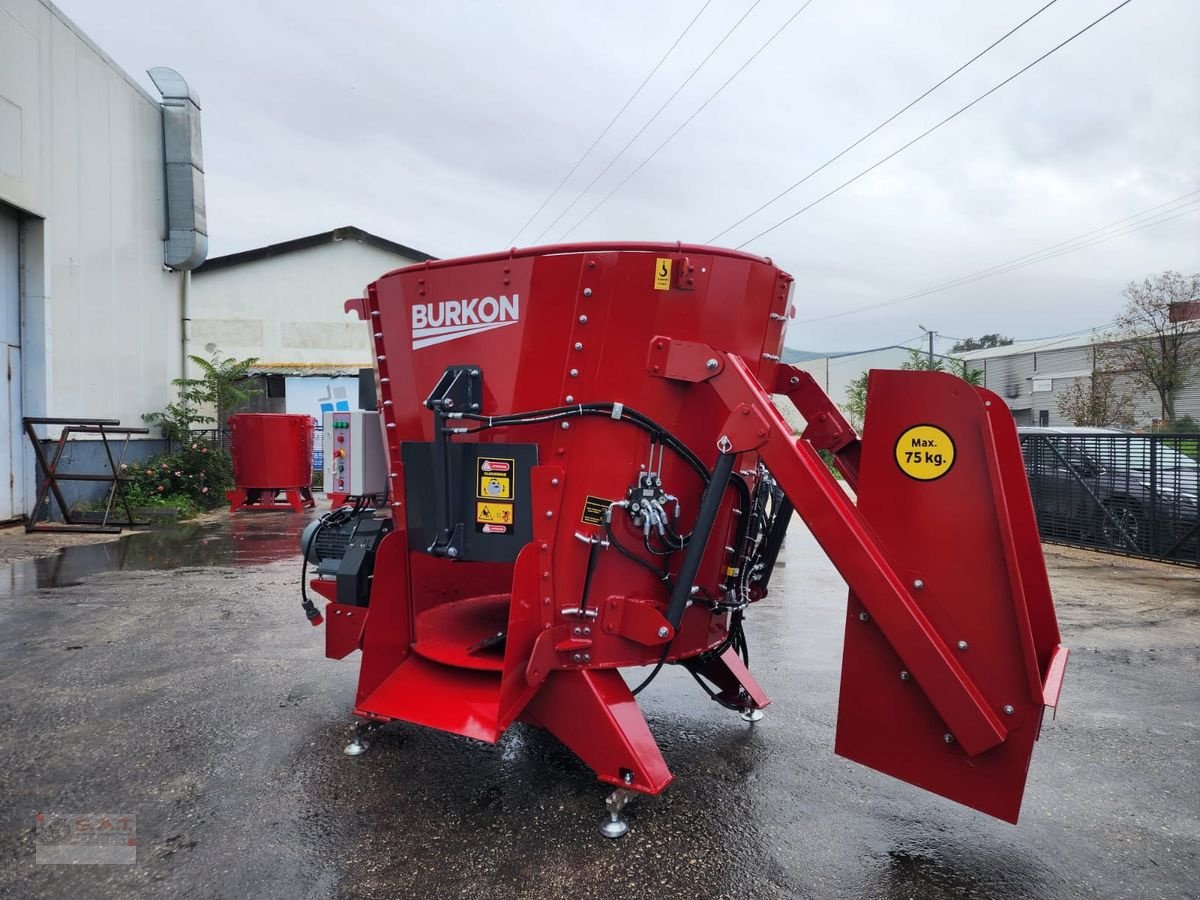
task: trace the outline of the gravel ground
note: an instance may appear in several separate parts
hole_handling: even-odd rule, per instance
[[[763,897],[1195,897],[1200,883],[1200,579],[1195,571],[1047,547],[1065,642],[1073,648],[1061,710],[1045,727],[1034,757],[1020,826],[991,820],[836,757],[832,752],[845,587],[801,526],[794,527],[772,595],[747,617],[756,673],[775,703],[753,728],[704,698],[685,674],[668,669],[644,696],[643,708],[677,778],[662,796],[629,806],[630,834],[613,843],[597,835],[605,791],[567,751],[532,727],[514,726],[495,747],[405,725],[388,726],[361,758],[345,757],[357,665],[324,660],[322,636],[307,625],[298,607],[296,539],[305,517],[258,513],[66,548],[61,554],[0,567],[0,897]],[[136,815],[137,857],[133,865],[69,866],[34,864],[37,813]]]

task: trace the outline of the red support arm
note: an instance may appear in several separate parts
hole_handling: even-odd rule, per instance
[[[658,337],[651,342],[651,371],[659,376],[692,382],[708,381],[731,414],[717,445],[727,452],[757,451],[836,568],[904,663],[966,753],[973,756],[1003,742],[1008,731],[912,596],[912,590],[849,497],[828,471],[815,448],[804,438],[797,440],[768,395],[740,358],[706,347],[703,352],[680,353],[670,338]],[[805,385],[803,373],[785,369],[785,378],[800,377],[795,387],[805,408],[828,417],[821,421],[827,436],[840,432],[841,450],[855,445],[858,439],[829,402],[815,399],[816,384]],[[717,367],[707,366],[707,360],[718,360]]]

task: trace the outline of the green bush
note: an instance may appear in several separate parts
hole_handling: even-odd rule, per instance
[[[131,479],[124,486],[132,506],[172,506],[179,509],[181,518],[225,504],[225,491],[233,486],[231,459],[227,453],[204,442],[189,442],[180,450],[154,456],[142,462],[124,465],[122,473]]]

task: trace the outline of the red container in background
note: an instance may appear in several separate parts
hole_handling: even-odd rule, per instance
[[[312,465],[315,423],[308,415],[244,413],[231,416],[229,421],[235,488],[227,493],[233,510],[302,509],[316,505],[311,493]]]

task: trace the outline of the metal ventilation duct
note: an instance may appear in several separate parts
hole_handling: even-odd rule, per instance
[[[199,101],[180,74],[166,66],[149,69],[148,74],[163,97],[162,109],[168,234],[164,244],[164,261],[166,266],[178,270],[191,270],[203,263],[207,255],[207,237]]]

